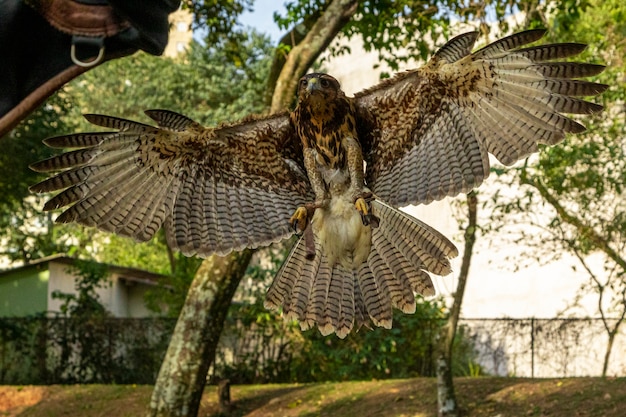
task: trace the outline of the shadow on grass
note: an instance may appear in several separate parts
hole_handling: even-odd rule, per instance
[[[273,401],[279,401],[288,396],[294,396],[299,391],[306,390],[309,385],[282,387],[278,386],[272,387],[256,386],[261,388],[253,389],[251,385],[249,389],[240,385],[237,391],[231,393],[231,401],[232,409],[228,417],[240,417],[249,414],[255,410],[263,408],[270,405]],[[214,417],[220,416],[217,404],[212,404],[212,409],[207,410],[209,416]],[[217,392],[210,395],[217,396]]]

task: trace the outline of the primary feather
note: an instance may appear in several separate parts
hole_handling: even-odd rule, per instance
[[[596,64],[551,61],[576,55],[584,49],[584,45],[570,43],[522,47],[541,38],[546,30],[530,30],[506,37],[470,54],[470,50],[478,36],[476,32],[460,35],[443,46],[424,67],[404,73],[355,95],[357,111],[367,120],[368,129],[376,129],[377,134],[365,139],[368,183],[375,194],[392,205],[422,204],[470,190],[479,185],[489,174],[489,152],[503,164],[509,165],[537,151],[538,143],[555,144],[561,141],[566,133],[580,133],[585,127],[560,113],[589,114],[601,111],[602,106],[575,97],[601,94],[608,86],[578,79],[600,73],[604,67]]]

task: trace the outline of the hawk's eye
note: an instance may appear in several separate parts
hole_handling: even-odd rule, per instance
[[[305,79],[301,79],[300,82],[301,87],[306,87],[308,83],[309,82]]]
[[[320,83],[323,88],[328,88],[330,86],[330,82],[327,79],[323,78],[321,80],[320,78]]]

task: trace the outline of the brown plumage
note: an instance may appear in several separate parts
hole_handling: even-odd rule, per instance
[[[541,38],[545,31],[533,30],[515,34],[471,53],[477,35],[476,31],[453,38],[422,68],[401,73],[349,99],[331,75],[310,73],[300,81],[298,107],[291,113],[284,113],[208,129],[181,115],[158,109],[146,113],[158,123],[156,127],[108,116],[86,115],[89,121],[114,131],[62,136],[45,140],[47,146],[77,149],[32,165],[33,170],[62,172],[32,187],[33,192],[62,191],[46,203],[45,211],[69,206],[56,221],[81,223],[144,241],[150,239],[160,227],[165,227],[169,245],[188,254],[224,254],[247,247],[258,247],[290,237],[295,229],[314,234],[313,244],[300,237],[267,293],[266,306],[283,309],[285,315],[299,320],[303,328],[318,327],[323,334],[347,335],[354,326],[370,321],[378,326],[391,327],[393,307],[408,313],[415,311],[415,294],[430,295],[435,293],[429,274],[445,275],[451,272],[449,259],[457,255],[457,249],[437,231],[395,208],[409,204],[424,204],[473,189],[489,175],[489,152],[507,166],[537,150],[538,143],[556,144],[568,133],[579,133],[585,127],[560,113],[590,114],[601,110],[601,106],[577,98],[599,94],[608,86],[578,79],[602,72],[602,65],[553,61],[579,54],[585,45],[563,44],[523,47]]]

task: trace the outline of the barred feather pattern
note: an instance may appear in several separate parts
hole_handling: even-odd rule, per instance
[[[92,123],[118,131],[76,134],[46,139],[45,143],[51,147],[76,149],[31,165],[32,169],[43,172],[62,171],[30,188],[35,192],[61,191],[46,203],[44,210],[67,209],[57,218],[57,222],[76,222],[142,241],[149,240],[163,225],[170,247],[179,249],[185,254],[206,256],[216,253],[222,255],[249,247],[253,248],[281,240],[294,234],[287,221],[295,209],[312,198],[309,184],[299,162],[288,159],[294,152],[290,149],[281,154],[281,141],[290,142],[288,136],[292,131],[286,114],[208,130],[187,117],[166,110],[150,110],[145,113],[159,123],[157,127],[109,116],[86,115]]]
[[[524,47],[543,37],[545,30],[528,30],[499,40],[475,52],[469,53],[478,36],[476,32],[461,35],[451,40],[422,68],[402,73],[356,95],[355,100],[358,114],[372,115],[367,124],[379,132],[366,143],[368,186],[382,199],[393,205],[421,204],[466,192],[478,186],[489,174],[489,152],[503,164],[510,165],[538,150],[537,144],[557,144],[568,133],[580,133],[586,128],[562,113],[592,114],[603,110],[601,106],[578,97],[600,95],[608,86],[580,79],[598,74],[605,67],[588,63],[554,61],[578,55],[586,46],[581,44],[567,43]]]
[[[380,219],[379,227],[372,229],[372,249],[367,260],[354,270],[339,265],[331,266],[317,242],[315,258],[308,260],[305,240],[302,236],[295,244],[268,291],[265,302],[266,308],[281,309],[286,319],[299,321],[303,331],[317,326],[322,335],[335,333],[343,339],[356,325],[357,329],[370,323],[380,327],[391,328],[393,308],[412,314],[416,308],[415,294],[426,296],[434,295],[434,288],[429,274],[446,275],[451,272],[450,259],[458,255],[456,247],[441,234],[426,224],[378,200],[373,200],[372,210]]]

